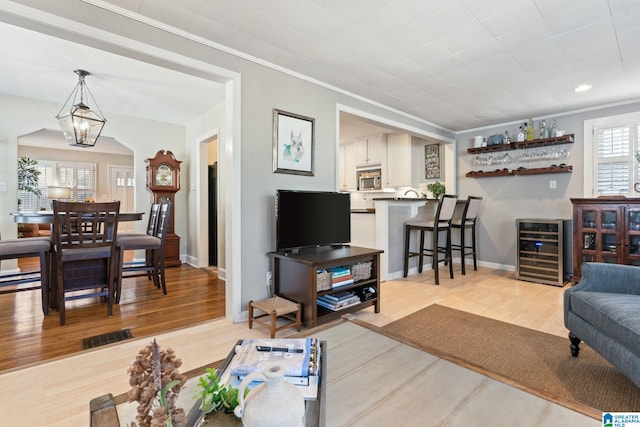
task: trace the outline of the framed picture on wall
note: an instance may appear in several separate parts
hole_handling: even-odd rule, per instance
[[[425,179],[442,179],[441,163],[440,152],[440,144],[432,144],[428,145],[425,145]]]
[[[273,172],[302,175],[313,176],[315,119],[275,109],[273,113]]]

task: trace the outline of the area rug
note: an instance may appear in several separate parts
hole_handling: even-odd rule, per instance
[[[571,357],[568,339],[484,317],[438,305],[432,305],[380,328],[369,326],[381,333],[447,360],[457,363],[481,373],[592,417],[601,419],[601,412],[640,412],[640,390],[614,367],[583,343],[578,358]]]

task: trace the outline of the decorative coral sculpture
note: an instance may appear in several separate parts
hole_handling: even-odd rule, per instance
[[[185,382],[185,377],[179,374],[178,368],[182,365],[182,361],[176,357],[172,349],[161,350],[155,340],[140,351],[128,371],[130,377],[129,382],[132,387],[127,394],[129,403],[136,400],[139,404],[136,419],[138,427],[177,427],[186,424],[186,417],[183,408],[175,408],[175,402],[182,386]],[[133,422],[132,427],[137,426]]]

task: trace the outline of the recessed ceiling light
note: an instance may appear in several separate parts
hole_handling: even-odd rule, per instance
[[[575,92],[584,92],[589,90],[593,87],[589,84],[581,84],[574,89]]]

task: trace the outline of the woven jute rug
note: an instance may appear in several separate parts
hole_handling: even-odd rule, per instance
[[[541,397],[599,419],[602,412],[640,412],[640,389],[610,364],[582,342],[579,357],[571,357],[568,339],[438,305],[433,305],[379,328],[367,325],[379,332],[447,360],[454,362]]]

